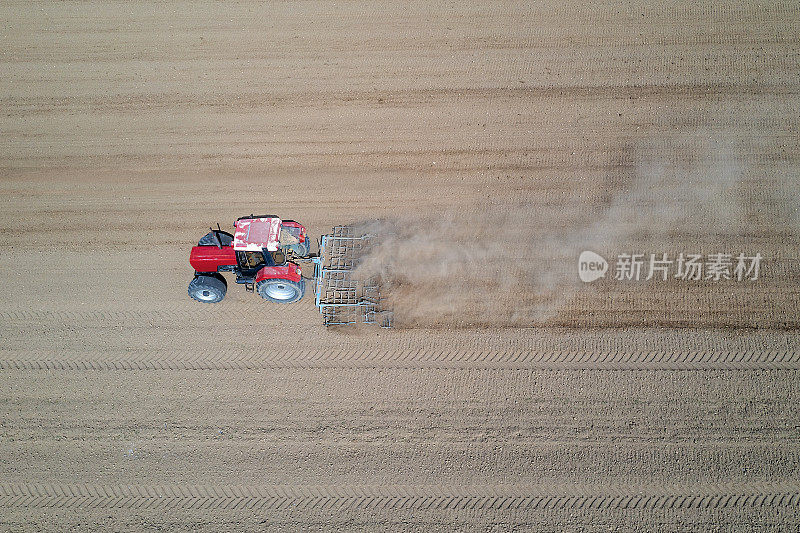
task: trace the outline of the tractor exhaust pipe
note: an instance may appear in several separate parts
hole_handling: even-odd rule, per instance
[[[222,231],[218,222],[217,226],[218,226],[217,230],[214,230],[212,226],[209,228],[213,234],[215,243],[218,249],[222,249],[222,245],[220,237],[218,232]]]

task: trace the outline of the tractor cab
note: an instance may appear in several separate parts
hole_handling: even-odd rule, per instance
[[[285,245],[281,243],[282,223],[279,218],[271,216],[250,216],[237,219],[231,247],[235,250],[238,268],[237,279],[238,283],[252,284],[259,271],[265,267],[276,267],[283,266],[288,262],[284,250]]]
[[[310,245],[304,226],[292,220],[282,220],[277,217],[269,215],[255,216],[241,217],[235,222],[235,229],[232,242],[235,251],[270,252],[276,265],[284,264],[286,254],[292,252],[299,257],[307,257],[310,251]],[[265,258],[265,262],[269,266],[269,258]]]

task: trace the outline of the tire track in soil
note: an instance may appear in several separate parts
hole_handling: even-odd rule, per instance
[[[418,509],[422,510],[603,509],[708,509],[797,507],[800,503],[800,483],[760,483],[744,485],[718,485],[675,487],[537,487],[498,485],[453,487],[433,486],[232,486],[200,485],[132,485],[48,484],[26,483],[22,484],[0,484],[0,505],[7,508],[106,509],[151,509],[280,510],[290,508],[305,509]]]
[[[261,358],[246,357],[239,353],[214,352],[183,354],[170,358],[94,359],[66,354],[64,358],[0,358],[0,370],[61,370],[65,371],[162,370],[248,370],[298,368],[400,368],[404,369],[449,368],[525,369],[670,370],[755,370],[759,369],[800,370],[800,350],[695,351],[643,351],[639,352],[607,351],[483,351],[419,349],[387,351],[367,350],[335,350],[303,350],[261,354]]]

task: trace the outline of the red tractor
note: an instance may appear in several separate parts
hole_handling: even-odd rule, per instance
[[[189,284],[188,293],[191,298],[204,303],[216,303],[223,299],[227,290],[227,283],[221,272],[233,272],[236,276],[236,283],[245,285],[246,291],[257,292],[265,299],[279,303],[291,303],[300,300],[306,291],[301,269],[293,260],[309,257],[310,243],[305,227],[296,222],[269,215],[252,216],[236,219],[233,235],[214,228],[191,249],[190,264],[195,270],[195,277]]]

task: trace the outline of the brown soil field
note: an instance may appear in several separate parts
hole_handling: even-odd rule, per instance
[[[365,3],[361,2],[3,2],[0,66],[0,478],[0,530],[147,530],[496,531],[790,531],[800,527],[800,9],[795,2],[715,2]],[[237,216],[268,212],[303,222],[316,237],[336,225],[379,221],[403,231],[381,248],[380,261],[389,262],[397,328],[325,329],[311,297],[291,306],[271,305],[231,282],[224,302],[207,306],[188,299],[189,251],[211,223],[229,227]],[[764,257],[757,281],[619,280],[579,281],[577,266],[580,251],[594,250],[610,260],[623,253],[759,253]]]

